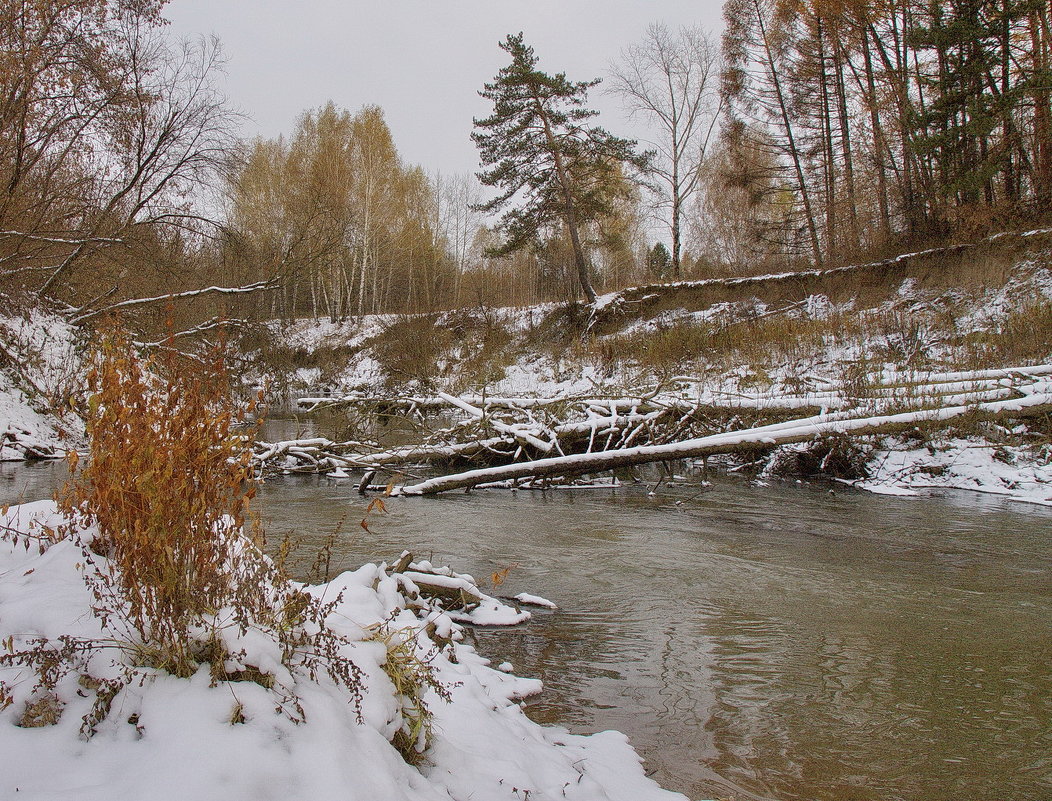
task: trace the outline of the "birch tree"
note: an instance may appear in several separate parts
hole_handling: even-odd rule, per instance
[[[718,47],[701,28],[683,28],[675,35],[663,24],[652,24],[641,41],[622,52],[620,61],[611,67],[611,91],[619,95],[631,115],[641,117],[656,127],[659,135],[652,141],[657,154],[650,171],[657,180],[658,202],[671,236],[671,269],[675,278],[680,276],[684,211],[700,185],[701,168],[716,130],[722,106],[722,96],[719,91],[720,64]]]

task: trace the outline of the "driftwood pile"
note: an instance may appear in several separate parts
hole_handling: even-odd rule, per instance
[[[337,442],[319,437],[272,443],[258,442],[253,456],[264,471],[298,473],[380,469],[419,464],[462,465],[525,461],[546,457],[622,449],[642,444],[658,444],[684,439],[719,425],[699,404],[654,395],[634,397],[541,399],[515,398],[461,398],[439,392],[435,399],[404,399],[404,419],[418,419],[419,442],[386,448],[359,440]],[[424,411],[439,411],[458,413],[460,420],[444,428],[426,428]],[[395,401],[384,401],[385,414],[395,408]],[[360,404],[373,404],[373,399],[360,399]],[[349,400],[341,400],[343,406],[351,405]]]
[[[407,594],[410,602],[421,598],[425,599],[447,611],[459,611],[470,612],[482,602],[483,597],[471,575],[453,573],[449,568],[436,568],[428,563],[416,563],[411,552],[405,550],[388,570],[390,575],[409,580],[401,582],[403,592]]]
[[[483,486],[517,487],[523,481],[592,475],[622,467],[762,449],[832,436],[853,436],[897,433],[922,424],[943,424],[970,414],[993,418],[1047,414],[1052,408],[1052,364],[1017,368],[938,374],[889,375],[866,388],[864,397],[835,386],[798,393],[752,395],[680,386],[675,391],[602,398],[567,398],[561,399],[456,397],[439,392],[434,398],[402,399],[402,409],[419,415],[424,410],[456,411],[462,417],[453,425],[430,432],[415,443],[387,449],[359,441],[335,442],[322,438],[256,444],[255,458],[263,471],[323,472],[340,477],[350,469],[366,471],[359,490],[377,488],[412,495]],[[407,473],[407,465],[458,466],[460,471],[398,486],[370,484],[378,470]],[[305,399],[305,406],[351,406],[364,401],[360,397],[336,400]],[[385,400],[387,410],[399,407],[399,401]]]

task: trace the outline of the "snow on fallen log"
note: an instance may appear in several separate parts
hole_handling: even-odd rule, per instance
[[[674,390],[656,390],[610,396],[536,399],[536,404],[524,404],[520,398],[483,398],[438,392],[434,397],[397,398],[386,403],[410,403],[421,409],[452,409],[466,416],[449,428],[428,432],[426,440],[383,450],[362,442],[335,442],[322,438],[256,444],[255,459],[267,468],[293,472],[322,472],[356,467],[369,470],[396,465],[477,460],[522,461],[560,458],[569,454],[614,451],[624,453],[636,446],[652,447],[685,440],[712,429],[711,415],[732,414],[747,410],[769,415],[793,411],[818,413],[826,423],[845,418],[870,418],[940,407],[967,407],[1052,393],[1052,364],[1023,367],[940,373],[884,373],[883,380],[866,388],[862,397],[856,397],[840,386],[806,393],[744,393],[706,388],[688,379],[676,379]]]
[[[0,461],[46,460],[60,458],[63,454],[56,449],[54,445],[40,439],[29,429],[13,423],[5,423],[0,430]]]
[[[616,311],[618,307],[647,299],[658,298],[673,290],[762,286],[782,282],[795,282],[806,279],[848,275],[855,273],[883,269],[915,260],[958,254],[1000,241],[1013,238],[1022,240],[1052,236],[1052,229],[1044,228],[1021,232],[1002,232],[971,243],[962,243],[901,254],[885,260],[835,267],[749,276],[676,281],[639,285],[601,296],[592,306],[594,322],[598,314],[605,311]]]
[[[923,422],[942,422],[971,413],[1003,414],[1052,406],[1052,393],[1042,393],[1014,399],[886,415],[859,417],[818,415],[802,419],[660,445],[635,447],[537,460],[469,471],[430,479],[400,488],[399,493],[406,495],[426,495],[488,483],[530,477],[562,476],[605,471],[615,468],[655,462],[701,457],[730,452],[753,446],[772,446],[802,442],[822,435],[891,433]]]
[[[414,561],[411,552],[404,551],[390,570],[390,574],[396,578],[402,588],[413,599],[422,598],[439,607],[453,621],[478,625],[501,626],[518,625],[532,618],[529,612],[511,607],[482,592],[471,575],[456,573],[446,566],[434,567],[428,560]]]
[[[272,443],[256,442],[253,457],[256,463],[268,468],[293,472],[317,472],[323,468],[356,467],[371,469],[394,465],[462,460],[485,456],[512,457],[517,446],[527,446],[543,454],[588,443],[590,450],[599,438],[610,438],[612,445],[622,444],[612,438],[620,433],[626,438],[637,428],[655,423],[667,414],[667,409],[653,412],[607,416],[590,413],[586,419],[550,426],[538,422],[508,423],[487,417],[485,423],[500,436],[486,436],[477,429],[471,432],[447,430],[436,432],[435,441],[395,447],[379,451],[361,442],[337,442],[324,438],[313,438]],[[460,441],[452,441],[465,435],[471,438]]]
[[[900,376],[912,383],[923,382],[933,383],[962,382],[971,382],[995,379],[1010,379],[1033,376],[1052,376],[1052,364],[987,369],[983,370],[936,373],[937,372],[917,372],[891,371],[887,374],[893,379]]]
[[[551,601],[543,597],[523,592],[514,596],[514,600],[522,604],[536,606],[553,610],[557,610],[558,606]]]
[[[628,391],[618,396],[604,397],[588,395],[531,398],[469,395],[456,396],[442,392],[429,396],[408,396],[394,399],[351,394],[340,398],[299,398],[298,405],[309,410],[345,406],[357,406],[404,410],[408,413],[448,410],[457,410],[476,420],[485,419],[499,431],[543,452],[551,451],[552,445],[536,430],[499,429],[504,422],[492,417],[495,412],[527,413],[531,410],[555,410],[555,414],[599,408],[612,414],[668,410],[690,411],[703,406],[759,410],[846,409],[868,402],[878,405],[881,401],[894,402],[909,398],[921,399],[948,396],[943,402],[952,405],[1009,398],[1014,388],[1025,393],[1025,387],[1041,384],[1052,376],[1052,364],[956,372],[923,372],[887,371],[869,387],[865,398],[853,397],[841,387],[831,385],[827,390],[803,393],[770,391],[762,392],[731,391],[706,387],[695,378],[681,377],[672,382],[681,385],[680,391],[659,389]]]

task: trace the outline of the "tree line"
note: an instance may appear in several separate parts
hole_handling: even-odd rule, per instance
[[[944,238],[963,232],[1008,224],[1045,208],[1052,193],[1049,6],[1044,0],[731,0],[725,6],[723,93],[729,103],[723,138],[722,183],[735,191],[721,197],[750,209],[745,220],[753,250],[802,257],[819,266],[882,245]],[[714,211],[722,200],[710,198]]]
[[[873,253],[1012,226],[1041,215],[1052,195],[1052,43],[1047,0],[727,0],[722,41],[697,27],[674,30],[655,24],[611,62],[604,83],[548,71],[521,33],[500,42],[510,62],[480,90],[493,112],[474,123],[481,168],[477,176],[429,174],[401,159],[380,107],[344,110],[331,103],[302,113],[288,137],[237,141],[238,120],[215,87],[222,52],[214,40],[175,45],[164,33],[163,0],[42,0],[4,4],[0,12],[0,292],[46,300],[80,320],[114,309],[204,330],[219,317],[352,319],[373,313],[419,312],[464,305],[529,303],[586,297],[633,283],[800,265],[831,265]],[[615,94],[648,136],[635,143],[599,127],[588,94],[599,90]],[[149,302],[175,293],[190,301],[176,308]]]

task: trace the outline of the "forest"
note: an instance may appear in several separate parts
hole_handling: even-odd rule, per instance
[[[216,88],[222,46],[218,41],[172,42],[164,28],[164,2],[57,1],[5,4],[0,21],[0,292],[57,305],[73,321],[88,321],[118,310],[145,329],[172,318],[179,333],[263,319],[354,319],[366,315],[565,300],[649,281],[750,274],[803,266],[835,266],[911,249],[966,240],[1029,224],[1044,214],[1052,189],[1050,12],[1045,0],[866,1],[728,0],[722,37],[696,27],[673,30],[658,23],[611,61],[608,74],[571,82],[518,37],[522,67],[545,87],[543,103],[556,127],[538,149],[476,119],[476,135],[483,157],[489,135],[490,167],[477,175],[429,174],[402,159],[381,107],[342,109],[331,103],[303,111],[286,136],[238,140],[238,119]],[[613,93],[653,134],[643,144],[619,139],[590,120],[588,91]],[[501,158],[517,159],[537,185],[503,183]],[[560,162],[559,180],[543,185],[545,153]],[[500,103],[500,77],[482,93]],[[485,184],[505,190],[501,209]]]

